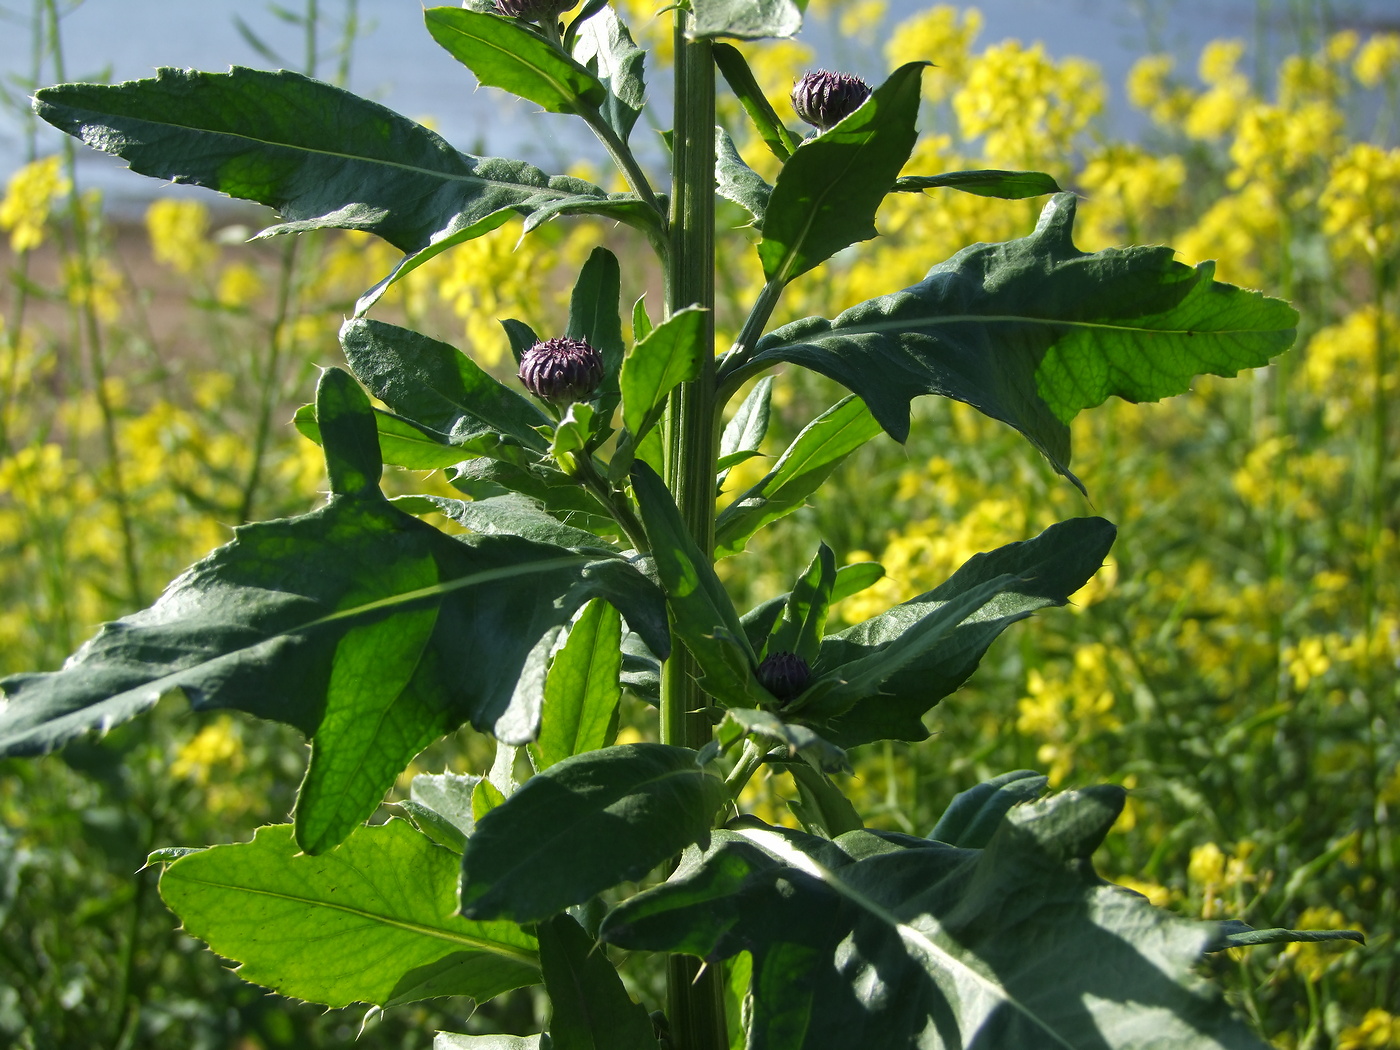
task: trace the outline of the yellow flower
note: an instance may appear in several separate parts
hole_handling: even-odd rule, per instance
[[[190,200],[161,199],[151,204],[146,213],[145,220],[154,258],[183,274],[190,274],[206,265],[214,257],[214,248],[209,239],[209,211],[201,202]]]
[[[1156,883],[1123,875],[1116,875],[1110,880],[1115,883],[1145,896],[1152,905],[1159,907],[1165,907],[1170,904],[1172,895],[1170,890]]]
[[[1176,61],[1171,55],[1158,53],[1142,56],[1133,65],[1126,80],[1126,92],[1131,103],[1138,108],[1148,111],[1156,123],[1171,127],[1184,119],[1192,104],[1191,92],[1172,83],[1171,76]]]
[[[839,27],[842,37],[849,39],[858,39],[868,44],[874,39],[887,12],[887,0],[855,0],[843,7],[840,15]]]
[[[1198,75],[1206,85],[1217,86],[1228,82],[1238,75],[1238,64],[1245,51],[1245,42],[1239,39],[1222,39],[1208,42],[1202,50],[1198,63]]]
[[[1356,143],[1333,162],[1321,203],[1324,211],[1323,230],[1332,237],[1329,243],[1333,253],[1342,258],[1353,252],[1373,261],[1388,259],[1400,248],[1400,148],[1384,150],[1369,143]]]
[[[975,8],[962,9],[940,4],[919,12],[894,27],[885,50],[886,57],[893,67],[912,61],[925,60],[935,63],[935,67],[926,69],[923,75],[923,92],[926,98],[936,102],[947,98],[966,77],[971,46],[982,25],[981,13]]]
[[[229,774],[236,774],[242,770],[246,760],[240,735],[236,731],[230,716],[222,715],[203,728],[180,748],[170,768],[171,774],[178,778],[191,780],[202,786],[207,785],[215,767],[224,766]]]
[[[1337,1050],[1400,1050],[1400,1018],[1386,1010],[1379,1008],[1372,1008],[1367,1011],[1360,1024],[1342,1030],[1338,1035],[1336,1045]]]
[[[71,184],[62,172],[59,159],[56,155],[31,162],[18,170],[8,181],[4,200],[0,204],[0,229],[11,230],[11,249],[17,253],[27,252],[42,244],[46,225],[52,204],[58,198],[70,192]]]
[[[101,256],[93,257],[86,267],[79,255],[68,255],[63,258],[62,273],[66,297],[70,303],[80,307],[89,302],[94,311],[102,320],[110,322],[120,315],[120,295],[124,286],[121,274],[108,258]]]
[[[1318,637],[1310,637],[1304,639],[1296,645],[1285,648],[1282,655],[1282,659],[1293,681],[1295,688],[1300,692],[1306,689],[1313,679],[1321,677],[1331,668],[1331,661],[1325,649],[1325,639]]]
[[[223,268],[220,273],[215,295],[219,304],[229,309],[239,309],[245,307],[260,297],[263,291],[263,281],[257,270],[252,266],[243,262],[236,262]]]
[[[1363,86],[1373,89],[1394,78],[1400,73],[1400,33],[1384,33],[1371,36],[1361,47],[1356,56],[1353,66],[1354,75]]]
[[[1225,873],[1225,854],[1215,842],[1210,842],[1192,848],[1188,865],[1187,875],[1191,882],[1203,887],[1218,886],[1223,882]]]

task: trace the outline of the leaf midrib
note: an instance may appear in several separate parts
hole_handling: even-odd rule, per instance
[[[274,890],[203,879],[179,873],[177,866],[172,866],[165,877],[217,890],[241,892],[313,907],[325,908],[419,935],[473,948],[519,962],[538,970],[539,964],[537,952],[504,943],[447,930],[346,905]]]
[[[460,27],[438,19],[437,24],[449,31],[486,46],[497,52],[506,59],[515,63],[542,76],[559,94],[567,103],[574,106],[576,113],[584,102],[582,95],[578,94],[571,86],[561,82],[545,68],[529,61],[527,56],[522,56],[501,46],[495,41],[481,35],[470,33]],[[578,70],[587,74],[587,70]]]
[[[337,160],[374,164],[418,175],[430,176],[443,180],[516,188],[559,200],[581,197],[602,200],[607,198],[558,190],[548,186],[486,178],[474,173],[456,174],[382,158],[365,156],[260,138],[240,132],[201,127],[164,120],[110,113],[91,107],[41,100],[44,105],[57,109],[65,109],[72,113],[91,112],[111,127],[119,120],[155,127],[240,140],[261,146],[302,152]],[[463,154],[453,149],[455,155],[477,162],[494,159]],[[120,156],[120,151],[102,149]]]
[[[925,953],[965,973],[982,986],[995,998],[1003,1001],[1020,1013],[1066,1050],[1074,1050],[1073,1044],[1069,1042],[999,983],[983,974],[936,943],[925,933],[903,922],[892,912],[844,882],[832,871],[773,832],[755,828],[740,828],[735,831],[781,862],[793,867],[818,880],[838,894],[895,930],[903,941],[915,945]]]
[[[763,348],[759,356],[781,348],[821,342],[825,340],[893,331],[904,333],[932,326],[968,323],[1003,323],[1034,324],[1070,328],[1101,329],[1114,332],[1139,333],[1148,335],[1201,337],[1283,333],[1294,329],[1286,328],[1169,328],[1025,315],[987,314],[940,314],[921,317],[904,317],[876,322],[863,322],[839,325],[830,321],[824,331],[809,337],[787,339]]]

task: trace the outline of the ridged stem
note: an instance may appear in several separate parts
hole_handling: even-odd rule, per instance
[[[675,23],[676,76],[673,145],[674,168],[666,306],[667,315],[692,304],[707,310],[702,346],[713,347],[714,267],[715,75],[710,41],[686,39],[688,12],[677,9]],[[717,451],[714,362],[712,353],[704,353],[701,374],[672,393],[664,422],[667,482],[686,526],[707,556],[714,544],[714,493]],[[696,958],[677,954],[668,959],[667,1013],[675,1050],[727,1050],[728,1038],[724,1013],[722,967],[708,967]],[[661,741],[699,749],[710,739],[709,699],[696,683],[696,668],[689,654],[679,646],[663,667],[661,689]]]

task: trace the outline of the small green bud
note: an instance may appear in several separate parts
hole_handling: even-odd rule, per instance
[[[604,376],[604,366],[601,354],[586,341],[560,337],[538,342],[525,351],[521,359],[518,376],[528,391],[540,399],[563,405],[590,400],[597,390]]]
[[[791,97],[794,110],[803,121],[825,131],[856,110],[871,95],[871,89],[865,81],[855,75],[819,70],[804,75],[793,88]]]

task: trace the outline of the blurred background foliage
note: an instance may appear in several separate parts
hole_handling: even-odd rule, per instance
[[[1100,512],[1121,526],[1112,560],[1071,605],[1019,626],[995,646],[970,685],[931,713],[929,742],[861,748],[848,786],[873,825],[924,835],[954,792],[1011,768],[1041,769],[1058,789],[1111,781],[1133,789],[1128,809],[1097,860],[1106,875],[1188,915],[1240,918],[1258,927],[1362,928],[1368,945],[1263,947],[1210,962],[1231,997],[1277,1047],[1400,1048],[1395,810],[1400,809],[1400,589],[1395,417],[1400,325],[1400,32],[1339,26],[1322,5],[1295,19],[1292,52],[1274,65],[1254,60],[1255,41],[1215,40],[1195,59],[1144,53],[1120,94],[1090,62],[1015,40],[982,41],[978,11],[939,5],[896,21],[878,0],[812,2],[812,14],[896,64],[930,56],[923,135],[908,173],[987,167],[1044,169],[1081,195],[1079,246],[1168,242],[1190,263],[1216,258],[1221,278],[1293,299],[1304,315],[1297,347],[1271,367],[1158,405],[1108,404],[1074,422],[1075,468],[1092,495],[1087,502],[1012,432],[954,402],[922,399],[907,447],[881,437],[848,460],[825,494],[720,568],[743,608],[784,590],[823,537],[845,561],[879,559],[889,575],[837,611],[852,624],[938,584],[973,553],[1029,536],[1061,517]],[[176,573],[247,521],[311,509],[323,486],[320,452],[286,423],[320,367],[339,361],[335,331],[356,297],[393,265],[392,248],[351,233],[246,243],[265,215],[218,210],[198,198],[159,196],[140,225],[116,223],[76,180],[72,149],[32,159],[9,177],[0,210],[5,272],[0,315],[0,672],[55,668],[99,623],[146,605]],[[429,1045],[431,1027],[531,1032],[542,1002],[522,991],[479,1010],[452,1000],[370,1015],[290,1004],[243,983],[176,927],[141,864],[152,847],[246,839],[257,824],[286,819],[304,763],[304,743],[285,727],[190,711],[172,698],[151,716],[42,760],[0,763],[0,1039],[21,1047],[257,1047]],[[496,318],[514,315],[549,333],[564,320],[572,276],[595,243],[640,260],[640,247],[612,227],[552,224],[517,248],[518,226],[458,247],[404,280],[377,311],[455,343],[493,368],[509,359]],[[879,218],[883,236],[796,283],[776,321],[825,314],[906,285],[965,244],[1027,234],[1041,202],[1010,203],[941,192],[891,195]],[[724,345],[761,284],[739,211],[722,211],[720,342]],[[824,379],[789,373],[778,384],[770,455],[839,395]],[[793,79],[820,58],[799,41],[744,46],[780,113]],[[432,748],[407,772],[484,770],[492,743],[464,732]],[[60,10],[34,3],[34,83],[63,79]],[[342,77],[356,30],[353,1],[335,23],[313,3],[287,18],[312,39],[339,34]],[[793,785],[783,773],[754,782],[746,799],[763,818],[788,824]],[[671,46],[647,0],[622,0],[633,30],[664,64]],[[1137,141],[1106,138],[1101,116],[1125,97],[1151,121]],[[726,98],[720,111],[745,156],[761,170],[770,159]],[[439,476],[391,475],[395,491],[448,491]],[[756,459],[733,469],[725,489],[739,492],[768,468]],[[623,295],[657,294],[654,276],[632,268]],[[652,711],[634,703],[634,739],[655,734]]]

